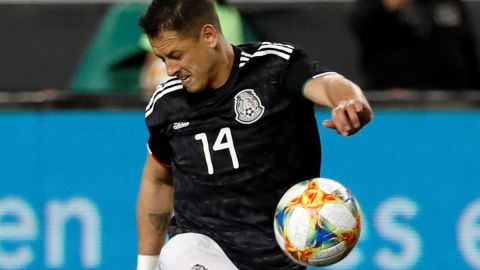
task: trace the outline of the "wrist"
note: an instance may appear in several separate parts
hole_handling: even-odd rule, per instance
[[[137,270],[157,270],[158,258],[160,256],[156,255],[138,255],[137,260]]]

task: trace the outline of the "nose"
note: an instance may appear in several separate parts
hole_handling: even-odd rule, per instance
[[[174,61],[166,59],[165,62],[166,67],[167,71],[167,74],[170,76],[174,76],[178,75],[178,74],[180,70],[180,66]]]

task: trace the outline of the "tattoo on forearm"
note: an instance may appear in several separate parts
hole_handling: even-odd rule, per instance
[[[169,221],[172,215],[172,212],[162,212],[160,213],[150,213],[149,216],[150,221],[154,226],[157,232],[157,233],[161,234],[165,232],[168,226]]]

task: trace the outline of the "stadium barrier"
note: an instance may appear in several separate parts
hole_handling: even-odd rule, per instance
[[[0,166],[0,269],[134,269],[136,261],[135,203],[143,163],[146,153],[147,134],[142,111],[94,110],[72,111],[58,110],[0,111],[0,141],[1,145]],[[351,189],[359,199],[363,212],[364,227],[359,244],[349,257],[339,265],[326,269],[480,269],[480,168],[478,164],[480,121],[480,111],[426,110],[396,111],[381,109],[376,112],[375,120],[357,135],[350,137],[342,137],[320,127],[323,146],[322,176],[336,179]],[[329,115],[328,111],[318,110],[317,115],[319,123]]]

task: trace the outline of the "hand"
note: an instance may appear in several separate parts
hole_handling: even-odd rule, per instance
[[[332,111],[332,118],[328,120],[324,120],[323,123],[324,127],[334,129],[338,133],[344,136],[352,135],[356,133],[372,119],[372,113],[371,109],[369,105],[360,100],[355,99],[341,101]]]

